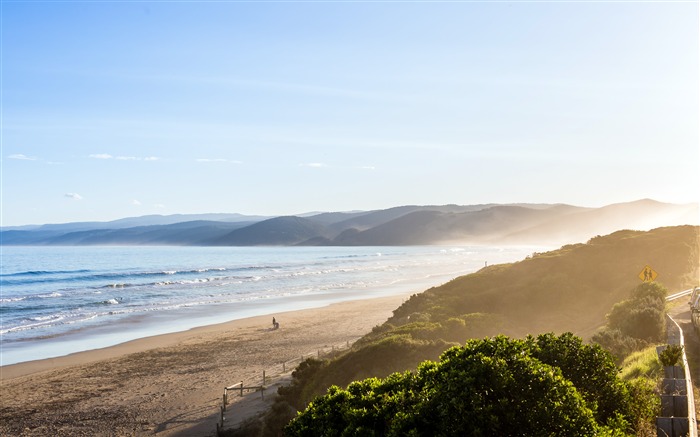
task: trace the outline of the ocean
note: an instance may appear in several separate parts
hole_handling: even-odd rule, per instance
[[[241,318],[323,306],[335,302],[393,295],[409,292],[420,292],[491,264],[516,261],[541,248],[523,247],[454,247],[432,246],[408,247],[71,247],[6,246],[1,248],[0,279],[0,364],[5,365],[65,355],[75,352],[105,347],[143,337],[188,329]]]

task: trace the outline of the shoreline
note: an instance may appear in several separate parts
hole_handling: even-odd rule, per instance
[[[167,336],[181,334],[211,326],[215,326],[258,317],[269,317],[271,321],[272,314],[315,309],[338,303],[414,294],[447,282],[456,277],[470,272],[456,274],[428,276],[418,280],[398,280],[386,287],[361,289],[334,294],[318,293],[296,296],[289,296],[219,305],[211,307],[189,308],[187,313],[177,312],[158,314],[147,317],[142,314],[107,325],[99,326],[93,329],[87,329],[56,337],[34,340],[23,343],[8,343],[0,344],[0,370],[18,365],[36,367],[38,362],[52,360],[59,363],[65,361],[69,357],[79,357],[88,352],[101,350],[113,357],[112,348],[122,348],[133,343],[138,346],[143,341],[149,344],[149,338],[161,338],[167,342]],[[28,359],[17,359],[23,355]]]
[[[377,301],[380,307],[384,301],[398,301],[394,309],[415,292],[410,292],[390,296],[370,297],[360,299],[331,302],[323,306],[283,311],[276,313],[246,317],[191,328],[181,331],[152,335],[131,340],[105,347],[75,352],[60,356],[27,361],[0,366],[0,380],[8,380],[45,371],[77,365],[83,365],[102,360],[116,358],[129,354],[148,351],[155,348],[172,347],[190,338],[230,330],[271,325],[272,316],[282,320],[286,316],[292,316],[338,306],[355,304],[367,301]]]
[[[105,302],[112,294],[101,297],[102,291],[94,292],[85,284],[87,297],[55,303],[57,318],[55,322],[47,315],[9,311],[16,318],[22,316],[24,321],[47,318],[46,326],[26,327],[14,319],[18,326],[9,325],[8,333],[2,335],[0,367],[46,359],[54,359],[88,350],[103,349],[139,339],[245,318],[302,309],[323,307],[331,303],[417,292],[446,283],[457,277],[478,271],[488,261],[499,263],[522,259],[524,248],[494,247],[475,249],[470,247],[436,248],[418,247],[414,249],[392,248],[378,252],[364,248],[340,251],[301,253],[299,260],[294,252],[256,251],[243,253],[242,261],[232,264],[226,278],[238,279],[239,270],[258,269],[253,272],[268,279],[250,289],[236,282],[219,284],[208,276],[203,283],[214,283],[196,289],[193,297],[187,297],[187,287],[179,285],[165,291],[168,299],[160,297],[151,309],[148,305],[150,297],[131,304],[126,297],[124,308],[117,304],[100,309],[98,313],[80,309],[79,315],[91,317],[74,321],[69,315],[65,321],[61,316],[73,305],[83,305],[81,299],[88,301],[87,306],[95,299]],[[226,265],[222,258],[228,259],[228,251],[220,253],[196,252],[199,262],[182,261],[183,252],[175,251],[168,265],[185,266],[176,271],[193,272],[216,270],[210,266]],[[107,272],[119,271],[139,260],[140,252],[128,253],[123,263],[108,267]],[[164,270],[163,263],[148,263],[136,273]],[[263,261],[268,255],[281,258],[279,262],[271,264]],[[69,278],[48,290],[64,285],[69,286],[73,280]],[[38,300],[41,305],[52,305],[52,301]],[[277,264],[283,267],[281,274],[275,269]],[[105,280],[96,285],[104,287]],[[141,283],[138,278],[130,282]],[[41,268],[51,272],[51,267]]]
[[[252,317],[144,338],[101,349],[81,352],[61,357],[4,366],[0,367],[0,388],[3,392],[3,408],[0,412],[0,435],[32,436],[37,435],[58,435],[207,436],[213,433],[221,402],[222,388],[237,382],[258,383],[263,371],[327,347],[353,341],[371,331],[373,327],[386,321],[397,307],[416,291],[412,290],[401,294],[333,303],[318,308],[297,310]],[[272,330],[272,316],[281,324],[280,329]]]

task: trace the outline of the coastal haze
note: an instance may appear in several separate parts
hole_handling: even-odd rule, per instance
[[[277,217],[312,211],[376,211],[402,205],[561,204],[595,208],[647,198],[674,204],[696,203],[700,197],[700,152],[698,148],[698,12],[696,3],[532,2],[338,2],[189,2],[133,2],[47,3],[4,2],[2,9],[2,226],[113,220],[144,215],[231,213]]]
[[[639,281],[639,272],[650,266],[675,291],[700,284],[700,85],[698,2],[15,2],[1,3],[2,99],[0,246],[0,387],[3,393],[0,435],[59,435],[210,436],[221,415],[221,388],[240,382],[258,385],[262,372],[339,345],[355,346],[331,383],[345,385],[355,379],[414,369],[423,359],[436,359],[451,343],[504,333],[515,337],[562,329],[588,339],[605,324],[606,315]],[[265,411],[266,404],[238,408],[236,421]]]
[[[566,205],[485,205],[403,206],[380,211],[323,213],[270,218],[228,214],[189,215],[136,217],[101,223],[74,223],[2,229],[3,263],[0,280],[3,321],[0,331],[3,341],[2,364],[11,364],[99,348],[147,336],[263,314],[321,306],[329,303],[420,291],[495,263],[518,261],[532,253],[590,239],[620,229],[648,230],[654,227],[698,224],[698,204],[679,205],[665,204],[648,199],[598,208],[585,208]]]
[[[467,245],[547,245],[552,246],[585,241],[596,235],[609,233],[621,229],[648,230],[657,227],[700,223],[700,209],[697,203],[675,205],[646,199],[637,201],[594,208],[547,204],[406,206],[374,211],[314,213],[270,218],[237,214],[214,214],[135,217],[108,222],[74,223],[0,228],[0,238],[4,245],[181,245],[204,246],[394,246],[448,244]]]

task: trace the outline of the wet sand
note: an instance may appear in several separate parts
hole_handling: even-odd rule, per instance
[[[412,292],[396,296],[345,302],[315,309],[294,311],[250,318],[137,340],[108,348],[78,353],[63,357],[0,367],[0,435],[33,436],[57,435],[72,436],[118,435],[203,436],[214,434],[224,387],[243,380],[245,384],[260,385],[263,369],[270,375],[283,363],[326,347],[352,342],[386,320]],[[280,329],[272,330],[272,316],[280,323]]]

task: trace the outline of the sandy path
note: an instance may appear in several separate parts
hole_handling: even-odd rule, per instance
[[[270,330],[272,315],[252,318],[139,340],[110,348],[76,354],[67,357],[0,367],[0,435],[33,436],[106,436],[121,435],[196,436],[213,435],[219,413],[224,386],[240,381],[259,384],[264,370],[327,346],[352,341],[370,331],[372,327],[385,321],[408,295],[340,303],[323,308],[275,314],[281,325],[280,330]]]

